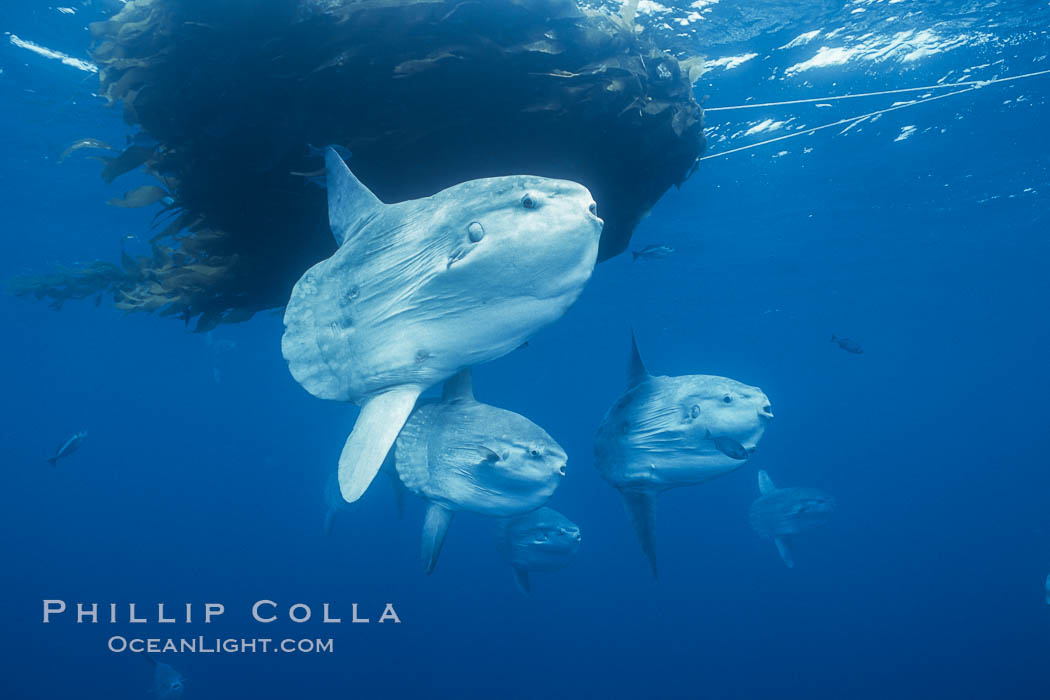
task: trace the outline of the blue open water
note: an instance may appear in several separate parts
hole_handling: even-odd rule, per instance
[[[1050,274],[1050,76],[1036,76],[890,112],[840,133],[846,125],[707,160],[681,189],[669,192],[637,230],[631,249],[662,243],[676,252],[659,260],[616,258],[600,265],[576,306],[522,349],[474,371],[477,397],[521,413],[543,426],[569,453],[568,475],[550,503],[582,526],[584,545],[571,568],[535,577],[532,597],[518,593],[489,523],[479,517],[458,517],[432,577],[419,569],[419,501],[400,520],[381,482],[324,537],[322,489],[357,409],[312,398],[294,382],[281,355],[279,313],[199,336],[175,322],[72,301],[60,312],[10,296],[0,297],[4,399],[0,433],[2,561],[0,698],[141,698],[150,687],[151,669],[140,657],[105,649],[111,635],[334,638],[334,654],[186,654],[164,658],[187,677],[185,698],[1045,698],[1050,696],[1050,615],[1042,585],[1050,569],[1050,369]],[[696,85],[711,107],[827,96],[1031,73],[1050,68],[1046,2],[878,2],[769,4],[746,33],[714,42],[702,27],[741,3],[724,0],[668,41],[713,60],[755,55],[713,66]],[[133,176],[106,187],[89,159],[54,160],[68,144],[85,135],[121,143],[129,128],[92,93],[98,77],[11,43],[11,35],[87,60],[87,25],[107,9],[77,2],[71,15],[38,1],[0,10],[0,83],[2,278],[61,262],[118,257],[121,236],[145,231],[153,212],[113,210],[102,202],[134,185]],[[647,366],[655,374],[718,373],[763,388],[776,414],[754,458],[730,476],[662,495],[656,518],[662,577],[653,580],[619,500],[592,466],[593,437],[606,409],[623,392],[632,326]],[[919,93],[708,114],[709,155],[933,94]],[[793,570],[747,524],[760,468],[782,485],[813,486],[836,496],[838,509],[829,527],[797,540]],[[108,603],[225,603],[227,613],[210,625],[74,624],[70,614],[41,625],[43,599]],[[343,625],[251,622],[249,608],[258,599],[332,607]],[[91,432],[82,449],[53,470],[44,462],[58,443],[81,428]],[[673,24],[696,7],[643,6],[638,23]],[[862,342],[865,354],[850,355],[828,341],[833,332]],[[394,604],[402,624],[375,624],[387,602]],[[353,601],[373,624],[348,624]],[[814,29],[817,38],[779,49]]]

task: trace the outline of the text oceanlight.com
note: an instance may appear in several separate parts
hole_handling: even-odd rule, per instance
[[[195,638],[157,639],[126,638],[122,636],[114,636],[109,638],[107,645],[108,650],[115,653],[127,652],[156,654],[167,653],[196,653],[200,654],[219,653],[235,654],[240,653],[332,653],[334,649],[333,639],[288,639],[276,640],[269,638],[240,639],[234,638],[207,638],[200,636]]]

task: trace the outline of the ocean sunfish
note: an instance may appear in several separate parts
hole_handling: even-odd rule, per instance
[[[468,511],[487,516],[511,517],[537,509],[546,503],[564,476],[567,454],[544,430],[521,415],[479,402],[473,396],[470,369],[465,369],[445,383],[441,401],[422,404],[414,410],[398,436],[395,446],[395,465],[402,482],[409,490],[427,501],[422,538],[422,561],[427,574],[433,571],[449,526],[455,511]]]
[[[703,483],[737,469],[747,461],[743,454],[730,456],[718,448],[715,438],[735,441],[750,456],[773,416],[768,398],[761,390],[724,377],[707,375],[653,376],[646,371],[632,335],[632,350],[628,373],[628,389],[612,406],[601,423],[595,439],[595,463],[602,476],[622,494],[630,517],[655,576],[657,572],[654,533],[654,505],[657,494],[672,488]]]
[[[152,697],[162,700],[176,700],[182,697],[185,686],[185,678],[169,664],[157,661],[148,654],[144,654],[145,658],[154,668],[153,683],[151,689]]]
[[[548,507],[543,507],[508,521],[504,525],[501,547],[510,563],[519,589],[526,594],[531,593],[530,571],[546,572],[553,571],[569,566],[575,558],[581,542],[580,528],[561,513]]]
[[[795,567],[790,547],[791,536],[821,527],[826,524],[836,507],[835,499],[829,495],[816,489],[796,487],[777,489],[765,471],[758,471],[758,481],[760,496],[751,506],[749,516],[751,525],[758,534],[773,540],[782,559],[789,568]]]
[[[295,285],[285,312],[282,352],[295,379],[317,397],[359,403],[362,409],[339,459],[339,484],[344,500],[354,502],[367,490],[419,396],[427,388],[445,380],[463,368],[498,358],[521,346],[537,330],[561,317],[582,291],[594,268],[602,226],[591,193],[578,183],[524,175],[471,180],[422,199],[386,205],[356,179],[334,149],[326,152],[329,220],[339,248],[331,257],[311,267]]]

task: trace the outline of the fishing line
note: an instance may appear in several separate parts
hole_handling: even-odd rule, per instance
[[[831,101],[923,91],[954,88],[965,86],[982,87],[988,85],[1018,80],[1050,74],[1050,69],[997,79],[962,81],[954,83],[905,88],[863,93],[815,98],[808,98],[795,100],[704,108],[704,113],[711,112],[802,104]]]
[[[717,153],[703,156],[696,160],[700,161],[715,158],[758,147],[787,139],[814,133],[818,131],[846,124],[852,125],[876,116],[890,112],[977,90],[987,83],[981,82],[970,87],[944,94],[937,95],[914,101],[904,103],[865,114],[846,118],[830,123],[791,133],[745,146],[731,149]]]

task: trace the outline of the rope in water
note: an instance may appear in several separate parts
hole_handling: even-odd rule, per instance
[[[1050,69],[1035,72],[988,80],[982,80],[962,81],[954,83],[905,88],[872,92],[815,98],[810,98],[777,102],[746,104],[728,106],[704,108],[705,113],[711,112],[802,104],[824,102],[849,99],[942,89],[957,88],[963,86],[983,87],[983,86],[1029,78],[1050,74]]]
[[[842,119],[834,122],[791,133],[756,143],[700,157],[698,161],[715,158],[750,149],[791,138],[805,135],[844,124],[855,124],[875,116],[898,110],[976,90],[981,86],[974,86],[948,93],[934,96],[893,106],[865,114]]]

